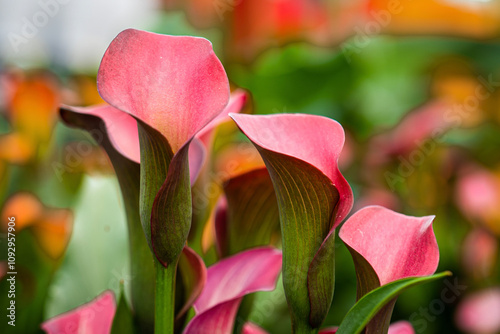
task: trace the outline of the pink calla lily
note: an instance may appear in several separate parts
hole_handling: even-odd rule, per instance
[[[116,108],[132,115],[138,122],[141,151],[141,185],[140,206],[141,222],[150,247],[158,260],[165,267],[177,261],[188,235],[192,218],[190,180],[188,172],[188,148],[195,135],[205,126],[223,111],[229,100],[229,84],[224,68],[213,51],[211,43],[203,38],[161,35],[132,29],[128,29],[120,33],[112,42],[103,56],[97,78],[99,92],[104,100]]]
[[[194,304],[196,315],[187,326],[184,332],[185,334],[200,333],[232,333],[236,313],[243,297],[248,294],[258,291],[269,291],[274,289],[277,278],[281,270],[281,251],[271,248],[258,248],[243,252],[223,260],[208,268],[206,284],[201,295]]]
[[[206,39],[194,37],[162,35],[133,29],[129,29],[120,33],[113,41],[103,57],[98,74],[98,89],[103,99],[113,106],[130,114],[154,128],[164,135],[175,153],[198,132],[213,119],[222,112],[229,100],[229,86],[225,71],[212,49],[211,43]]]
[[[357,299],[362,298],[365,294],[378,287],[402,278],[431,275],[436,271],[439,260],[439,251],[432,227],[434,216],[420,217],[407,216],[379,206],[369,206],[358,211],[349,218],[340,229],[339,236],[347,246],[354,260],[357,276]],[[385,306],[373,319],[367,326],[368,332],[380,330],[388,327],[396,298]]]
[[[339,236],[350,249],[350,250],[362,256],[373,269],[381,286],[395,280],[408,277],[432,275],[436,270],[439,260],[439,252],[435,236],[432,227],[434,216],[420,217],[407,216],[379,206],[369,206],[358,211],[349,218],[340,229]]]
[[[265,162],[274,186],[278,201],[283,247],[283,279],[287,301],[291,309],[292,325],[295,331],[319,329],[329,309],[333,298],[334,280],[334,230],[346,216],[352,207],[353,199],[351,188],[338,169],[338,161],[344,142],[344,132],[340,124],[333,120],[325,117],[301,114],[278,114],[266,116],[255,116],[239,114],[230,115],[245,135],[253,142]]]
[[[57,316],[42,323],[41,327],[47,334],[64,334],[68,333],[91,334],[109,334],[110,332],[116,310],[116,304],[114,296],[112,292],[106,291],[90,302],[66,313]]]

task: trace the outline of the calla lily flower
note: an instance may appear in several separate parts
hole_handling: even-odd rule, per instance
[[[227,334],[232,333],[236,315],[239,306],[244,296],[257,291],[272,291],[275,287],[277,278],[281,270],[282,259],[280,251],[272,248],[258,248],[243,252],[223,260],[208,268],[206,284],[200,296],[194,304],[196,315],[185,328],[184,334],[201,333],[214,333]]]
[[[205,254],[214,243],[214,217],[217,203],[223,191],[222,187],[226,179],[226,173],[219,170],[214,166],[219,153],[213,154],[215,135],[220,128],[228,125],[234,128],[234,124],[228,115],[231,113],[239,113],[245,108],[249,99],[249,94],[245,91],[241,89],[237,89],[232,92],[228,103],[224,110],[198,133],[195,138],[201,142],[206,151],[206,163],[202,166],[198,180],[194,185],[192,189],[193,214],[192,225],[189,238],[190,245],[195,249]],[[237,159],[231,156],[232,167]]]
[[[153,264],[141,226],[139,215],[139,199],[140,177],[139,173],[140,153],[140,148],[137,122],[132,116],[109,105],[102,105],[91,107],[79,107],[61,106],[61,117],[69,125],[87,130],[106,151],[112,163],[121,187],[126,210],[131,256],[132,279],[132,305],[143,329],[153,327],[153,306],[154,292],[153,287],[150,283],[153,278]],[[205,150],[202,143],[198,139],[194,139],[189,148],[189,168],[191,184],[194,182],[202,166],[205,155]],[[193,254],[185,253],[190,250],[185,247],[184,252],[190,261],[184,261],[182,255],[180,262],[181,272],[190,272],[191,280],[184,284],[193,287],[193,292],[198,285],[203,285],[202,276],[192,274],[200,272],[199,265],[193,259],[198,257]],[[192,303],[192,301],[186,303],[182,313],[186,311]],[[186,275],[182,275],[184,280]]]
[[[41,328],[48,334],[80,333],[85,334],[109,334],[112,326],[113,320],[116,310],[116,302],[112,291],[106,291],[90,302],[68,312],[55,317],[42,323]]]
[[[103,99],[111,105],[134,116],[138,122],[141,151],[141,177],[140,202],[141,222],[149,244],[157,258],[165,267],[176,262],[187,238],[191,222],[191,195],[188,168],[188,148],[194,136],[223,110],[229,100],[229,83],[222,65],[214,53],[210,42],[202,38],[164,35],[129,29],[122,32],[113,40],[102,59],[97,78],[99,92]]]
[[[286,297],[291,311],[292,325],[295,331],[308,330],[319,328],[329,309],[333,297],[334,281],[334,230],[351,209],[353,201],[351,188],[338,169],[337,163],[344,141],[344,131],[338,122],[324,117],[299,114],[280,114],[265,116],[235,115],[230,115],[242,131],[258,149],[269,171],[277,196],[280,214],[283,249],[283,279]]]
[[[362,298],[365,294],[378,287],[402,278],[431,275],[436,271],[439,260],[439,251],[432,227],[434,216],[420,217],[407,216],[379,206],[369,206],[358,211],[349,218],[340,229],[339,236],[347,246],[354,260],[357,277],[357,299]],[[374,330],[387,330],[395,301],[395,299],[384,307],[367,326],[368,333]]]

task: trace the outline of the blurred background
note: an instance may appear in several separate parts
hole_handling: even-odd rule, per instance
[[[252,96],[246,112],[265,114],[286,112],[320,114],[340,121],[348,137],[339,166],[355,193],[355,210],[376,203],[411,216],[436,215],[434,226],[441,254],[439,270],[452,270],[454,277],[405,292],[397,302],[392,320],[410,320],[418,333],[500,333],[500,274],[498,262],[500,233],[500,0],[125,0],[0,0],[0,201],[2,236],[0,276],[5,276],[7,216],[17,216],[18,315],[19,333],[37,333],[40,322],[91,300],[106,288],[119,292],[119,281],[130,282],[125,216],[119,187],[105,152],[85,133],[62,125],[57,111],[60,103],[85,106],[101,103],[95,81],[100,60],[111,40],[121,31],[130,27],[167,34],[207,37],[224,65],[233,88],[245,88]],[[338,239],[335,298],[325,325],[338,325],[355,300],[355,276],[352,261],[344,245]],[[285,332],[291,326],[281,285],[273,293],[258,293],[250,318],[272,333]],[[220,130],[221,135],[244,140],[230,123]],[[8,304],[6,279],[0,281],[1,310]],[[223,151],[225,140],[218,141],[212,154]],[[11,330],[3,319],[0,324],[0,332]],[[442,294],[451,285],[454,296]]]

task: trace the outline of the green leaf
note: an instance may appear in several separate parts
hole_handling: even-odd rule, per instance
[[[286,297],[291,311],[293,327],[296,332],[309,331],[320,326],[324,319],[332,302],[334,289],[334,247],[332,226],[339,194],[329,178],[319,170],[310,164],[294,157],[267,150],[257,146],[266,164],[276,192],[279,207],[283,247],[283,279]],[[309,286],[314,289],[321,289],[321,291],[309,291]]]
[[[118,179],[123,198],[126,213],[131,263],[131,282],[132,306],[135,312],[136,319],[141,329],[145,331],[152,331],[154,323],[154,285],[150,283],[155,279],[152,253],[148,248],[148,244],[142,227],[139,212],[139,205],[140,165],[130,160],[117,151],[111,142],[104,123],[99,117],[74,111],[68,108],[60,108],[60,116],[67,125],[83,129],[96,136],[96,140],[106,151],[111,161]]]
[[[436,280],[448,276],[452,276],[451,272],[447,271],[426,277],[407,278],[398,280],[387,284],[371,291],[362,297],[349,311],[344,318],[336,334],[354,334],[361,333],[365,327],[374,316],[387,304],[397,297],[402,292],[414,286]]]
[[[132,314],[130,309],[126,302],[123,285],[123,282],[120,282],[120,296],[115,314],[112,325],[111,332],[110,334],[133,334],[135,333]]]

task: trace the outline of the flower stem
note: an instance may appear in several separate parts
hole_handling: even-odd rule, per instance
[[[178,261],[169,265],[165,268],[156,258],[155,261],[156,282],[155,287],[155,334],[174,334],[175,304],[175,289],[177,265]]]

